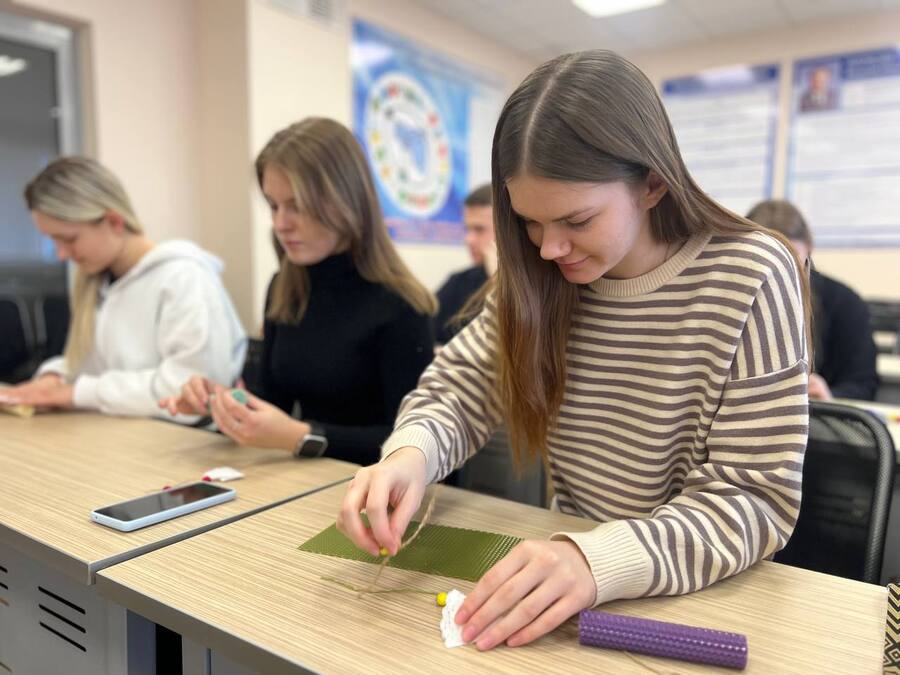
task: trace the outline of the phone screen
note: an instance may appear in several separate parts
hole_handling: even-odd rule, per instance
[[[194,502],[229,491],[227,488],[207,482],[199,482],[194,484],[172,489],[165,492],[148,495],[96,510],[99,514],[122,521],[131,521],[180,506]]]

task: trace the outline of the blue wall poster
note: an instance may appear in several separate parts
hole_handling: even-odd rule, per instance
[[[355,133],[363,145],[374,175],[379,198],[391,236],[398,242],[458,244],[463,240],[462,203],[470,187],[470,156],[473,147],[484,147],[484,143],[472,143],[471,132],[486,126],[478,120],[473,121],[472,111],[484,108],[473,103],[490,97],[496,90],[496,85],[446,58],[426,50],[403,38],[366,22],[354,20],[351,58],[353,73],[353,120]],[[480,151],[476,161],[482,165],[490,159]]]
[[[690,76],[667,80],[663,83],[662,96],[688,170],[703,190],[732,211],[743,215],[757,202],[772,196],[778,105],[779,67],[774,64],[754,66],[741,65],[706,70]]]
[[[795,62],[787,169],[787,197],[796,203],[808,221],[817,247],[900,246],[900,212],[897,208],[897,197],[900,193],[900,48],[887,48],[806,59]]]

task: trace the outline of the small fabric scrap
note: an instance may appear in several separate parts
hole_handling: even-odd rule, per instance
[[[457,613],[466,596],[460,591],[454,589],[447,593],[446,603],[442,610],[442,616],[440,622],[440,628],[444,643],[446,648],[452,648],[462,646],[466,643],[462,640],[462,625],[456,624],[455,619]]]
[[[35,409],[32,405],[16,404],[0,404],[0,412],[23,418],[31,418],[35,413]]]
[[[225,482],[240,479],[244,477],[243,473],[231,467],[218,467],[211,469],[204,474],[202,478],[204,480],[219,482]]]
[[[5,383],[0,383],[0,412],[23,418],[30,418],[35,414],[36,410],[34,406],[11,402],[10,398],[4,395],[3,391],[11,386]]]

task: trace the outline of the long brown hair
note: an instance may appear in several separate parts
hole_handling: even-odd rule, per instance
[[[777,199],[771,199],[760,202],[753,206],[746,216],[751,221],[775,231],[785,236],[788,240],[804,242],[808,247],[812,248],[813,242],[810,228],[799,209],[789,201]]]
[[[412,274],[395,249],[385,226],[369,168],[360,144],[348,129],[334,120],[323,118],[308,118],[276,133],[257,157],[255,165],[258,181],[261,189],[266,166],[273,166],[283,171],[290,180],[297,204],[313,218],[348,242],[352,259],[361,276],[370,282],[383,284],[403,298],[420,313],[433,315],[437,308],[437,300]],[[274,283],[267,318],[284,323],[297,323],[305,312],[309,294],[309,279],[306,267],[294,264],[285,255],[280,261],[280,271]]]
[[[69,156],[59,158],[50,163],[25,186],[24,195],[27,208],[67,222],[96,224],[100,222],[111,209],[122,217],[126,229],[133,233],[142,233],[143,227],[135,213],[128,195],[118,178],[108,169],[95,160],[85,157]],[[77,374],[94,344],[95,319],[99,293],[104,273],[90,275],[77,266],[71,293],[71,317],[64,352],[67,372],[71,378]]]
[[[552,263],[541,259],[537,248],[528,239],[524,225],[512,209],[506,181],[523,172],[553,180],[603,183],[621,181],[635,187],[644,184],[652,170],[668,188],[660,202],[649,212],[652,236],[659,242],[682,242],[698,232],[737,233],[765,231],[782,242],[802,269],[786,239],[722,207],[705,194],[691,178],[680,155],[673,129],[652,83],[636,66],[611,51],[593,50],[560,56],[538,67],[513,92],[501,112],[493,140],[492,173],[494,216],[499,258],[496,291],[498,322],[498,388],[516,461],[547,456],[546,441],[562,402],[566,375],[566,349],[571,317],[578,304],[578,286],[568,283]],[[806,325],[811,326],[808,279],[800,274]]]

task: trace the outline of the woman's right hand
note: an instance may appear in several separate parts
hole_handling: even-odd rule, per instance
[[[392,556],[398,552],[404,532],[421,503],[426,487],[426,460],[422,451],[412,446],[399,449],[377,464],[360,469],[350,484],[336,522],[337,528],[357,546],[375,556],[379,556],[380,548],[385,547]],[[367,528],[360,514],[365,509],[371,528]],[[388,513],[388,506],[393,506],[393,513]]]
[[[214,392],[215,384],[202,376],[195,375],[191,377],[182,388],[180,395],[162,399],[157,403],[161,409],[165,409],[173,416],[179,413],[191,415],[208,415],[210,395]]]

